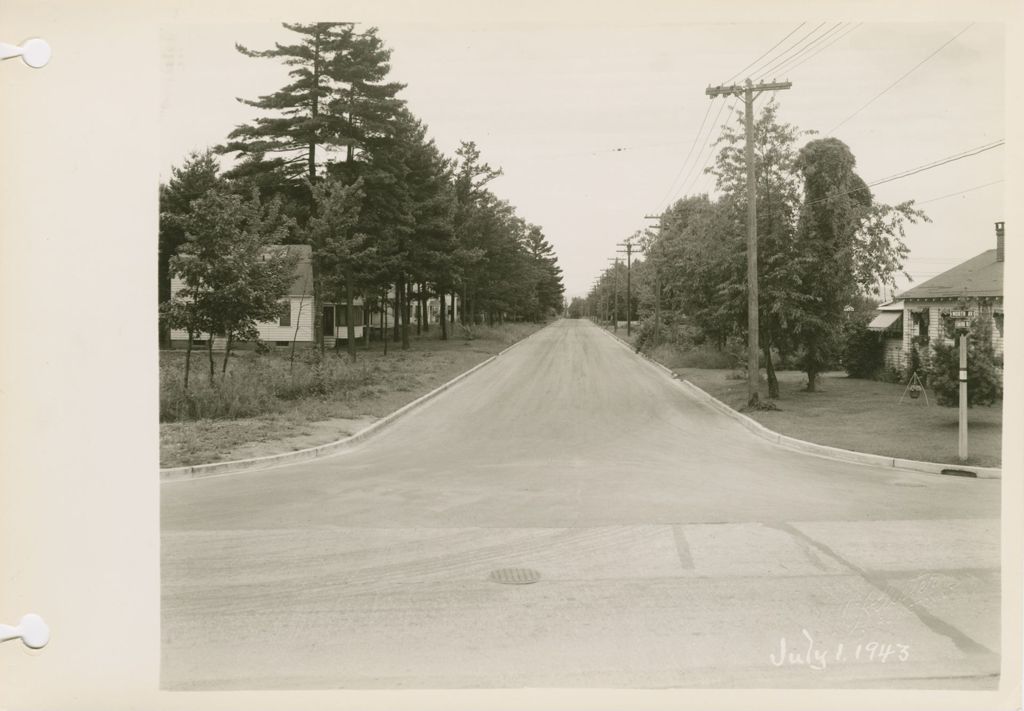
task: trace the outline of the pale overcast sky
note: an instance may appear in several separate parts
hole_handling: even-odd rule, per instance
[[[513,203],[522,217],[541,226],[556,250],[565,275],[567,296],[583,295],[622,239],[651,222],[642,219],[683,194],[711,190],[712,177],[700,175],[719,127],[713,123],[724,100],[714,102],[703,136],[697,133],[710,103],[704,88],[727,80],[796,29],[769,57],[804,59],[799,50],[832,29],[815,47],[822,51],[789,71],[768,71],[766,78],[791,79],[792,89],[778,93],[781,119],[825,134],[924,60],[917,69],[833,132],[853,149],[860,175],[870,183],[1004,138],[1004,33],[1001,25],[979,23],[849,24],[797,20],[782,24],[582,24],[577,25],[378,23],[380,34],[392,50],[392,77],[409,85],[402,94],[444,152],[452,155],[460,140],[476,140],[486,160],[506,173],[492,185],[497,194]],[[219,143],[236,124],[252,119],[256,111],[234,100],[270,92],[284,84],[284,70],[272,61],[247,58],[234,51],[235,41],[257,49],[292,40],[293,34],[275,24],[167,25],[162,36],[163,73],[161,139],[162,178],[191,150]],[[1005,148],[998,148],[875,188],[876,199],[890,203],[915,198],[934,222],[910,228],[908,270],[918,283],[996,244],[993,223],[1003,218],[1003,183],[986,185],[1004,179]]]

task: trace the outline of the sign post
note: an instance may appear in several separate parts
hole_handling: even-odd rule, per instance
[[[961,462],[965,462],[968,457],[968,421],[967,406],[968,402],[967,379],[967,342],[970,319],[975,315],[973,310],[961,310],[949,311],[949,317],[955,319],[955,326],[959,339],[959,417],[958,440],[958,457]]]

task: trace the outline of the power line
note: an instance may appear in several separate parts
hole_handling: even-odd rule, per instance
[[[802,51],[776,68],[775,72],[788,72],[792,68],[801,64],[839,39],[852,27],[852,23],[838,23],[809,45]]]
[[[679,188],[685,192],[685,188],[690,180],[694,170],[698,164],[707,146],[707,142],[713,133],[721,115],[728,102],[724,101],[720,104],[718,112],[715,117],[708,132],[708,136],[704,139],[705,143],[696,154],[695,158],[681,184]],[[675,186],[675,182],[670,192],[669,198],[676,193]],[[709,107],[715,103],[713,101],[709,103]]]
[[[788,50],[788,52],[776,58],[776,60],[760,69],[758,79],[763,80],[773,71],[777,71],[779,67],[795,59],[809,50],[812,46],[837,28],[842,23],[838,23],[817,37],[815,37],[802,47],[799,46],[802,42],[810,37],[827,23],[822,22],[810,34]]]
[[[804,207],[824,202],[830,199],[859,192],[869,188],[901,179],[954,162],[986,152],[1004,145],[1005,141],[1001,139],[993,143],[971,149],[910,169],[877,180],[867,184],[863,187],[840,193],[833,194],[823,198],[805,203]]]
[[[939,53],[946,47],[974,25],[974,23],[970,23],[913,67],[855,111],[837,124],[825,134],[830,135],[838,128],[857,115],[864,109],[898,84],[917,69]]]
[[[961,195],[1004,182],[1004,180],[997,180],[960,191],[918,202],[916,204],[921,205]]]
[[[702,133],[713,104],[713,102],[707,105],[706,111],[699,128],[687,153],[676,175],[673,179],[668,190],[662,199],[658,204],[664,204],[671,196],[675,188],[676,184],[686,167],[692,153],[697,144],[699,138]]]
[[[980,154],[1004,145],[1005,141],[1001,138],[1000,140],[961,152],[906,171],[901,172],[872,182],[868,187],[875,186],[903,178],[953,162]]]
[[[821,28],[827,23],[822,22],[798,40],[792,45],[779,55],[767,62],[759,68],[754,71],[754,74],[759,74],[763,76],[763,72],[767,66],[773,66],[777,63],[784,57],[798,48]]]
[[[729,110],[729,113],[724,122],[718,124],[718,132],[713,141],[711,141],[704,147],[710,147],[711,149],[698,171],[694,173],[693,169],[697,166],[696,162],[681,187],[680,195],[685,195],[692,191],[703,175],[713,159],[715,152],[714,148],[720,139],[722,133],[723,127],[733,119],[737,107],[739,103],[739,99],[734,98]],[[725,103],[723,102],[722,108],[725,108]],[[702,155],[705,148],[701,148]],[[721,115],[721,109],[718,114]]]
[[[760,60],[773,51],[786,40],[807,23],[803,22],[786,35],[768,50],[733,75],[722,83],[727,84],[733,81],[744,72],[751,67],[757,64]]]
[[[838,22],[816,38],[793,56],[770,68],[766,68],[760,78],[766,78],[769,71],[780,72],[786,67],[803,56],[817,48],[836,33],[846,27],[847,23]]]
[[[783,68],[786,71],[791,71],[795,69],[816,56],[823,51],[858,29],[864,23],[858,23],[843,31],[823,46],[820,47],[809,56],[805,57],[795,64],[790,65]]]

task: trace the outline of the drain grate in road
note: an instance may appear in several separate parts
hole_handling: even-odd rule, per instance
[[[941,470],[941,474],[951,476],[967,477],[972,478],[977,478],[977,473],[972,471],[949,468]]]
[[[503,584],[516,585],[530,584],[538,582],[542,575],[536,570],[525,568],[502,568],[500,569],[492,570],[488,576],[491,581]]]

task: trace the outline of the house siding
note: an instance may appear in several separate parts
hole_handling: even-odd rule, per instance
[[[903,370],[904,366],[903,345],[903,339],[896,337],[884,337],[884,362],[886,368]]]
[[[312,298],[308,296],[290,296],[289,300],[291,316],[291,326],[280,326],[278,320],[258,323],[259,339],[271,343],[278,341],[292,341],[293,337],[300,344],[311,344],[313,340]],[[171,329],[171,335],[172,345],[186,344],[188,335],[184,329]],[[171,281],[171,293],[176,294],[180,289],[184,288],[184,284],[180,278],[174,277]],[[218,337],[214,339],[214,350],[221,350],[225,347],[226,339]],[[196,337],[200,339],[205,339],[207,335],[203,334]]]
[[[927,313],[929,321],[928,330],[929,348],[938,343],[953,345],[955,341],[947,336],[942,312],[962,308],[956,299],[947,301],[909,302],[904,310],[902,352],[897,358],[904,364],[907,362],[911,348],[911,341],[918,331],[911,312],[923,311]],[[979,305],[975,303],[969,304],[968,308],[975,310],[978,318],[987,318],[991,327],[993,347],[996,356],[1002,357],[1004,350],[1004,338],[996,323],[995,314],[1003,312],[1002,301],[992,304]],[[888,365],[890,356],[887,349],[886,357]]]

